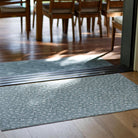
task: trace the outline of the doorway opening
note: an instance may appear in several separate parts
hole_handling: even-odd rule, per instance
[[[0,30],[1,30],[0,37],[1,41],[0,46],[0,60],[2,67],[7,66],[6,63],[14,63],[15,65],[7,65],[11,68],[16,70],[17,74],[9,74],[9,76],[1,76],[2,83],[0,85],[4,86],[16,84],[29,83],[42,81],[62,79],[76,77],[92,76],[123,72],[132,70],[133,65],[134,53],[134,44],[136,25],[136,20],[137,0],[133,1],[125,0],[124,3],[123,19],[123,23],[122,36],[121,31],[117,30],[116,35],[114,49],[115,50],[111,51],[112,29],[110,28],[110,34],[108,38],[107,35],[106,28],[104,25],[104,16],[102,16],[103,36],[104,37],[100,38],[99,33],[98,19],[96,17],[95,24],[95,28],[93,33],[90,25],[90,32],[88,31],[86,18],[83,19],[82,28],[82,39],[81,43],[79,39],[78,28],[78,24],[76,24],[75,31],[75,42],[72,42],[71,20],[69,23],[68,34],[66,35],[62,33],[62,22],[60,19],[57,27],[57,20],[54,21],[53,26],[53,43],[50,42],[49,25],[49,19],[44,17],[43,36],[43,41],[39,42],[35,40],[35,29],[31,29],[30,38],[28,41],[26,38],[26,33],[20,34],[20,28],[19,24],[20,20],[15,18],[14,20],[9,18],[3,19],[1,17]],[[22,65],[20,64],[24,63],[23,69],[28,70],[28,66],[24,66],[28,63],[28,65],[34,64],[29,68],[31,68],[30,72],[26,74],[22,74],[22,70],[16,67],[17,64]],[[48,67],[41,71],[40,72],[39,68],[44,66],[39,64],[46,62]],[[38,64],[38,68],[37,72],[33,72],[32,68],[36,68]],[[83,67],[82,63],[87,63],[87,67]],[[36,60],[41,62],[39,63],[35,63]],[[94,67],[91,66],[91,63],[94,63]],[[59,62],[60,67],[56,66]],[[49,71],[44,70],[49,68]],[[110,20],[110,27],[112,22]],[[89,20],[92,22],[94,20]],[[50,63],[56,64],[54,65]]]

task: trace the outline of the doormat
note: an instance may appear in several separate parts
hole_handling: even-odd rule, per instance
[[[39,83],[27,84],[14,86],[0,87],[0,130],[8,130],[27,127],[63,121],[93,116],[111,113],[124,111],[134,109],[138,109],[138,86],[123,76],[119,74],[113,74],[111,75],[106,75],[90,77],[77,78],[60,80],[56,81],[43,82]]]

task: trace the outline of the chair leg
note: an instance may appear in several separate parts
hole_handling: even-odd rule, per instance
[[[108,17],[106,17],[106,21],[107,33],[108,38],[110,34],[110,27],[109,29],[110,25],[109,26],[110,22],[110,18]]]
[[[77,17],[75,17],[75,20],[74,25],[76,26],[77,21]]]
[[[62,23],[63,33],[67,35],[68,31],[68,21],[69,23],[68,19],[62,19]]]
[[[77,17],[76,16],[74,25],[76,26],[77,21]],[[83,23],[83,17],[81,20],[81,26]]]
[[[115,28],[113,24],[112,31],[112,40],[111,51],[115,50],[114,49],[115,37],[116,28]]]
[[[81,25],[80,14],[78,18],[79,26],[79,32],[80,42],[81,40]]]
[[[33,17],[32,28],[34,28],[35,16],[36,13],[34,9],[33,12]]]
[[[97,24],[99,24],[99,19],[98,17]]]
[[[73,43],[75,41],[75,37],[74,30],[74,17],[72,15],[72,27],[73,39]]]
[[[27,35],[27,39],[29,39],[29,34],[31,30],[30,25],[31,20],[30,17],[30,8],[27,8],[26,11],[26,29]],[[29,1],[27,1],[27,5],[25,6],[30,7],[30,5]]]
[[[27,39],[29,39],[30,27],[30,21],[28,21],[27,17],[26,20],[26,29],[27,35]]]
[[[44,17],[42,15],[42,31],[43,29],[43,19]]]
[[[63,34],[65,29],[64,24],[64,19],[62,19],[62,26]]]
[[[95,17],[93,17],[92,20],[92,32],[94,32],[95,24]]]
[[[21,19],[21,33],[23,33],[23,17],[19,18]]]
[[[28,26],[27,24],[27,31],[26,29],[27,33],[27,38],[29,41],[29,32],[30,34],[29,22],[27,22]]]
[[[59,19],[57,19],[57,28],[59,25]]]
[[[100,35],[101,38],[102,36],[102,26],[101,15],[99,15],[98,19],[99,23]]]
[[[50,35],[51,39],[50,37],[51,41],[52,43],[53,41],[53,35],[52,31],[53,19],[54,18],[50,17]]]
[[[87,32],[90,32],[90,26],[91,22],[90,17],[87,17]]]
[[[29,41],[29,34],[31,29],[30,28],[30,14],[27,14],[26,19],[26,26],[27,38]]]

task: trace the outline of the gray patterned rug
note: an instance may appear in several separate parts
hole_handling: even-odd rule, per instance
[[[0,130],[6,130],[19,128],[32,126],[37,125],[50,123],[80,118],[99,115],[104,114],[117,112],[129,110],[134,109],[138,109],[138,86],[121,75],[119,74],[114,74],[112,75],[106,75],[100,76],[79,78],[54,81],[39,83],[21,85],[4,87],[0,87]]]
[[[68,71],[79,70],[97,68],[106,66],[110,66],[112,65],[108,62],[104,60],[100,59],[100,55],[79,55],[75,56],[63,58],[56,57],[48,59],[34,60],[20,61],[14,62],[10,62],[0,63],[0,78],[3,77],[7,77],[17,75],[22,75],[35,73],[48,72],[64,71]]]

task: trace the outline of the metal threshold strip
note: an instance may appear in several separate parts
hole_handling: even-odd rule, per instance
[[[34,83],[50,81],[65,79],[67,79],[83,77],[95,76],[104,75],[110,74],[119,73],[125,72],[132,71],[132,70],[124,66],[120,65],[118,66],[111,66],[99,68],[91,69],[80,70],[68,71],[64,71],[48,72],[36,73],[32,74],[20,75],[10,77],[0,78],[0,87],[15,85],[19,85],[23,84]]]

